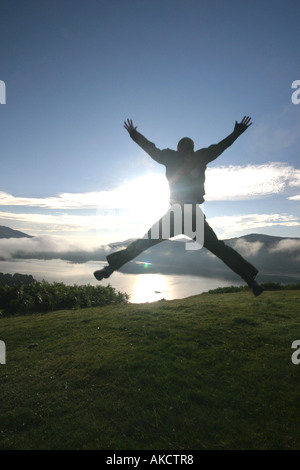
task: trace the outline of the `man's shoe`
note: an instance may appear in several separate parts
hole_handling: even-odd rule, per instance
[[[110,276],[114,271],[114,270],[111,266],[107,266],[102,269],[94,272],[94,275],[97,280],[100,281],[105,278],[105,279],[110,277]]]
[[[264,288],[260,285],[254,280],[253,279],[253,283],[252,281],[250,288],[251,287],[253,292],[256,297],[260,295],[264,290]]]

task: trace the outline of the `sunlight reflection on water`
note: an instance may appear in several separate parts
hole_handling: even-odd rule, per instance
[[[107,286],[109,284],[118,291],[125,292],[130,295],[130,302],[135,303],[151,302],[163,299],[170,300],[184,298],[190,296],[199,294],[218,287],[225,287],[231,285],[241,285],[242,282],[234,282],[221,279],[206,278],[198,276],[180,275],[144,274],[125,274],[116,272],[109,278],[99,283],[93,276],[93,272],[107,263],[93,262],[81,264],[75,264],[60,260],[17,260],[13,261],[0,261],[0,271],[4,273],[11,273],[31,274],[35,279],[39,281],[44,279],[49,282],[62,282],[69,285],[77,284],[82,285],[86,284]]]

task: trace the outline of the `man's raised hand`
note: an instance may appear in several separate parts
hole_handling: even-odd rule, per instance
[[[238,133],[238,135],[241,135],[251,124],[252,126],[251,118],[247,116],[244,116],[241,122],[239,124],[236,120],[235,123],[234,132]]]
[[[136,128],[133,124],[132,120],[128,119],[127,118],[127,123],[125,120],[124,123],[124,128],[128,131],[129,135],[132,131],[137,129],[137,125]]]

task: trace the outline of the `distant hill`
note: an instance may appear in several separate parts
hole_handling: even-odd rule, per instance
[[[122,267],[120,271],[124,273],[145,273],[144,263],[147,263],[147,273],[153,273],[204,276],[211,278],[220,278],[233,281],[241,279],[223,264],[224,263],[205,249],[193,251],[186,250],[184,242],[170,240],[155,246],[140,255],[134,260]],[[259,270],[259,282],[265,282],[269,281],[287,283],[299,282],[300,278],[300,238],[292,238],[272,236],[261,234],[250,234],[241,237],[224,240],[226,244],[232,247]],[[115,246],[114,251],[117,251]]]
[[[27,234],[20,231],[14,230],[8,227],[4,226],[0,226],[0,239],[7,238],[5,239],[12,238],[33,238],[33,237]]]

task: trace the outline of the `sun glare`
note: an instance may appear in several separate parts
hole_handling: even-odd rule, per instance
[[[166,213],[169,207],[169,190],[167,181],[164,175],[151,174],[128,181],[110,193],[110,197],[105,200],[105,204],[101,203],[97,209],[97,223],[96,230],[101,243],[107,243],[107,240],[114,241],[119,241],[143,237],[156,221]]]
[[[130,301],[133,303],[137,303],[144,302],[146,298],[148,303],[149,302],[157,301],[166,296],[167,296],[169,286],[165,276],[158,274],[149,274],[145,275],[141,274],[135,277],[137,277],[131,297]]]
[[[161,175],[150,174],[143,177],[138,178],[125,184],[122,188],[124,192],[125,201],[132,205],[139,207],[153,206],[166,207],[168,206],[169,192],[168,185],[165,177]]]
[[[139,178],[127,183],[121,188],[122,198],[122,205],[127,207],[129,209],[128,220],[128,224],[138,225],[143,233],[136,234],[136,236],[141,236],[163,215],[167,212],[169,205],[169,190],[167,182],[164,176],[152,174]]]

